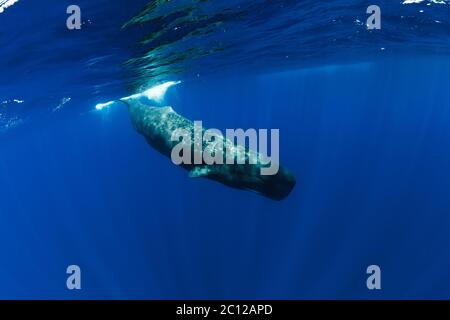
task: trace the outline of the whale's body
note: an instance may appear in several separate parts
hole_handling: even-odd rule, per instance
[[[251,190],[275,200],[283,200],[291,191],[295,185],[295,178],[291,172],[280,166],[278,172],[274,175],[261,175],[261,168],[268,165],[257,161],[256,165],[247,163],[243,164],[214,164],[210,165],[202,164],[185,164],[183,163],[179,165],[189,171],[189,177],[205,177],[236,189]],[[123,101],[128,105],[130,117],[134,127],[139,133],[143,135],[148,143],[159,152],[167,157],[171,158],[172,150],[180,142],[172,140],[173,134],[176,130],[185,130],[194,134],[194,122],[178,114],[170,107],[155,107],[144,104],[137,99]],[[246,157],[258,155],[257,153],[244,149],[246,153]]]

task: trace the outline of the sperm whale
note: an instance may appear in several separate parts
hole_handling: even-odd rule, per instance
[[[189,176],[193,178],[204,177],[216,181],[232,188],[252,191],[274,200],[281,200],[287,197],[296,184],[296,179],[290,171],[280,165],[276,174],[268,175],[261,174],[261,170],[269,166],[262,159],[258,153],[242,146],[238,146],[238,149],[244,152],[245,159],[255,160],[244,163],[196,164],[195,161],[178,164],[184,169],[189,171]],[[145,103],[138,96],[119,100],[127,105],[132,123],[137,132],[144,136],[149,145],[168,158],[172,158],[174,148],[181,143],[174,138],[174,132],[181,130],[193,136],[195,131],[195,123],[174,111],[172,107],[165,107],[151,106]],[[228,148],[223,149],[223,144],[215,144],[211,153],[224,152],[230,152]],[[195,138],[188,142],[195,151]],[[224,144],[232,144],[230,140],[224,139]],[[212,147],[205,145],[202,141],[203,147]]]

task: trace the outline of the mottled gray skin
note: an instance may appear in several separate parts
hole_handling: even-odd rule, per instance
[[[277,174],[273,175],[261,175],[260,167],[268,167],[268,164],[264,165],[259,162],[255,164],[249,164],[247,160],[246,164],[217,164],[209,165],[181,164],[180,166],[189,171],[189,177],[205,177],[209,179],[217,181],[227,186],[239,189],[250,190],[275,200],[282,200],[291,192],[295,185],[295,178],[291,172],[280,166]],[[171,153],[173,149],[180,141],[172,141],[172,135],[175,130],[179,129],[183,129],[187,130],[193,134],[194,130],[194,123],[175,112],[171,107],[153,107],[142,103],[137,99],[131,99],[133,100],[121,101],[127,104],[133,125],[138,132],[143,135],[149,144],[154,148],[167,157],[171,158]],[[240,146],[240,150],[244,150],[246,159],[259,155]],[[194,150],[194,139],[192,139],[192,150]],[[231,143],[227,139],[226,143]]]

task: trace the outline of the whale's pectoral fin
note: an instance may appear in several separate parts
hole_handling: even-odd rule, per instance
[[[201,177],[205,177],[209,175],[211,171],[211,169],[207,166],[197,166],[199,167],[194,167],[189,173],[189,177],[194,178]]]

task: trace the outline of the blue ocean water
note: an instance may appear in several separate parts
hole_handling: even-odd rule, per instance
[[[68,1],[19,1],[0,12],[0,298],[47,299],[229,299],[319,299],[450,298],[450,169],[450,112],[448,108],[450,100],[450,7],[446,1],[378,1],[382,14],[382,29],[368,31],[365,25],[367,1],[193,1],[77,1],[82,13],[82,30],[68,30],[66,25]],[[119,105],[97,111],[95,105],[129,95],[168,80],[180,80],[181,84],[169,89],[162,104],[172,106],[177,112],[215,128],[280,128],[280,162],[294,172],[298,183],[288,198],[278,203],[252,193],[230,189],[207,179],[190,179],[187,174],[151,148],[132,126],[126,109]],[[67,265],[78,264],[82,271],[82,290],[67,290]],[[379,264],[382,272],[382,290],[368,290],[366,267]]]

